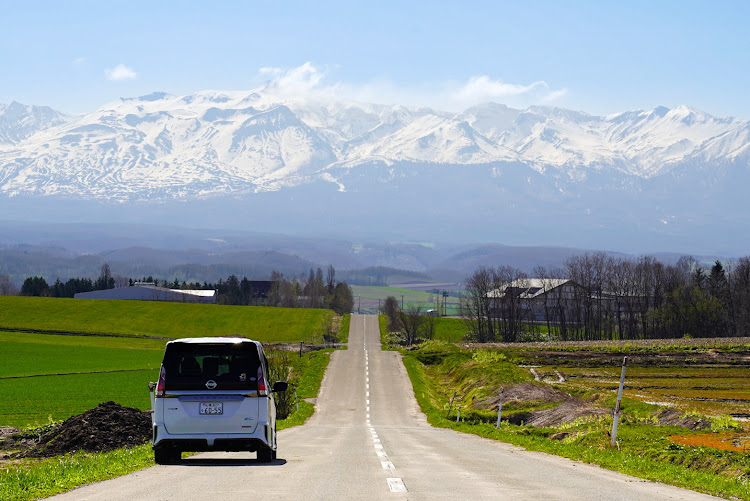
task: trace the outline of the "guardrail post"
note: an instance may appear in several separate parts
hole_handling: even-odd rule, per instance
[[[501,419],[502,408],[503,402],[504,388],[501,388],[498,404],[498,414],[497,419],[496,428],[500,429]]]
[[[458,405],[457,414],[456,422],[458,422],[460,421],[461,405]]]
[[[626,355],[623,360],[618,392],[616,405],[613,416],[613,422],[611,438],[611,448],[616,446],[618,424],[620,413],[621,401],[623,392],[627,361],[628,361],[628,357]]]
[[[299,400],[297,395],[297,391],[295,388],[295,394],[296,410],[298,414],[299,412]]]

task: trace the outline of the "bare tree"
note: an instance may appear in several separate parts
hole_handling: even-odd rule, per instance
[[[730,279],[732,286],[732,302],[735,315],[735,328],[738,335],[743,336],[747,336],[750,331],[750,257],[742,257],[734,264]]]
[[[496,307],[492,309],[492,317],[497,326],[496,332],[500,334],[504,342],[515,342],[519,340],[523,324],[531,320],[529,307],[526,300],[529,287],[528,276],[519,269],[508,266],[499,266],[493,273],[494,290],[499,291],[495,298]]]
[[[406,311],[400,310],[398,314],[404,330],[406,346],[410,346],[416,342],[422,333],[423,327],[427,325],[428,317],[422,315],[422,306],[408,305]]]
[[[500,292],[494,289],[495,284],[493,279],[494,271],[485,267],[480,267],[466,279],[466,293],[461,297],[460,304],[461,315],[467,324],[470,331],[479,343],[495,341],[495,334],[494,325],[491,319],[490,309],[497,296]]]
[[[9,276],[4,274],[0,274],[0,296],[13,296],[18,295],[20,291],[16,285],[12,282]]]
[[[398,315],[399,307],[398,299],[394,296],[387,296],[381,309],[382,313],[388,317],[388,330],[391,332],[396,332],[402,330],[402,326]]]

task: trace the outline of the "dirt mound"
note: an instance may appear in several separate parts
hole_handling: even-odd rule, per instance
[[[11,436],[21,431],[17,428],[6,426],[0,426],[0,439],[3,439],[4,437]]]
[[[517,401],[534,401],[557,402],[566,400],[571,397],[565,392],[557,390],[547,385],[534,384],[530,383],[521,383],[506,388],[504,392],[504,397],[506,401],[516,400]]]
[[[664,409],[657,414],[656,417],[660,425],[669,425],[687,428],[693,430],[699,430],[708,429],[711,427],[711,423],[708,419],[685,415],[674,409]]]
[[[149,412],[122,406],[110,400],[82,414],[72,417],[40,436],[37,444],[20,455],[24,457],[50,457],[80,450],[91,452],[103,452],[123,447],[141,445],[151,437],[151,418]]]
[[[573,397],[567,393],[544,384],[523,383],[505,387],[503,397],[504,405],[510,402],[518,402],[532,406],[536,406],[541,403],[561,403],[555,407],[508,414],[506,419],[513,424],[526,424],[538,427],[554,427],[566,423],[572,422],[581,417],[607,415],[610,411],[595,406],[588,402]],[[476,407],[487,409],[497,409],[499,396],[481,401]]]
[[[503,398],[504,405],[511,401],[524,402],[561,402],[570,399],[570,395],[565,392],[557,390],[547,385],[528,383],[521,383],[510,386],[504,387]],[[481,401],[475,407],[486,409],[496,409],[499,401],[499,395]]]
[[[565,423],[570,423],[581,417],[590,416],[601,416],[609,414],[610,410],[594,407],[578,399],[571,398],[565,401],[558,406],[551,408],[532,411],[526,424],[537,427],[555,427]]]

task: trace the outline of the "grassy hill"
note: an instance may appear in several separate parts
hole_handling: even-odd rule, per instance
[[[131,336],[153,336],[169,338],[229,335],[241,335],[263,342],[308,342],[319,341],[330,325],[333,313],[329,310],[298,309],[212,305],[142,301],[91,300],[52,298],[20,297],[0,297],[0,330],[23,330]]]
[[[228,335],[243,335],[266,343],[319,342],[332,323],[333,313],[328,310],[209,305],[136,301],[119,301],[16,297],[0,297],[0,395],[0,425],[24,426],[37,425],[70,417],[108,400],[114,400],[123,405],[141,408],[149,408],[148,382],[156,380],[166,340],[146,336],[169,338]]]

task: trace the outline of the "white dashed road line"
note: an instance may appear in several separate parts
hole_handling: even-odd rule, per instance
[[[388,485],[391,492],[408,492],[401,478],[387,478]]]
[[[378,457],[381,458],[381,465],[384,470],[395,470],[395,465],[390,461],[386,461],[387,455],[375,429],[371,424],[370,417],[369,364],[367,348],[366,343],[363,344],[365,359],[366,404],[366,424],[369,428],[373,442],[373,446]],[[397,477],[388,477],[387,481],[390,492],[408,492],[402,479]],[[366,319],[365,324],[366,327]]]

